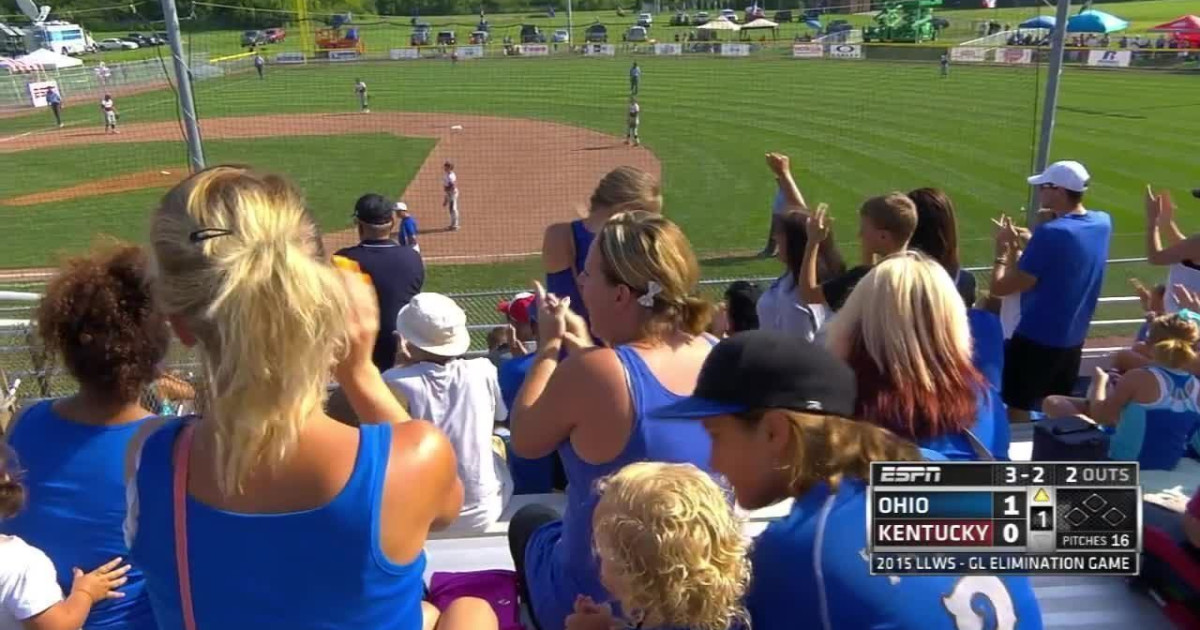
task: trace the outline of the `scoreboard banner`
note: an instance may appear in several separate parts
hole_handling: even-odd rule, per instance
[[[1142,503],[1137,462],[1044,462],[1028,463],[990,462],[897,462],[872,464],[867,518],[872,574],[904,575],[939,574],[1076,574],[1137,575],[1142,545]]]

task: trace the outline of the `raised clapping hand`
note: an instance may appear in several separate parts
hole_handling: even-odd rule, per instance
[[[785,176],[790,173],[790,157],[784,154],[775,152],[768,152],[765,157],[768,167],[777,178]]]
[[[1147,185],[1145,190],[1144,205],[1148,227],[1153,226],[1164,227],[1169,225],[1173,220],[1175,208],[1169,192],[1164,190],[1157,194],[1153,190],[1151,186]]]
[[[806,234],[810,242],[815,243],[820,243],[825,241],[828,237],[831,231],[831,226],[833,219],[828,214],[828,206],[822,202],[816,209],[806,220]]]
[[[1171,289],[1173,295],[1180,308],[1190,310],[1196,312],[1200,312],[1200,294],[1189,289],[1181,284],[1175,284]]]
[[[566,347],[570,354],[594,346],[587,324],[581,317],[570,309],[570,297],[560,298],[552,293],[548,293],[540,282],[534,282],[535,292],[537,297],[539,342],[539,347],[548,347],[554,343],[559,343]]]
[[[116,590],[126,583],[127,579],[124,575],[132,568],[127,564],[122,565],[123,558],[117,557],[91,572],[85,574],[80,568],[74,568],[71,593],[82,592],[94,603],[108,599],[122,598],[126,595]]]
[[[575,601],[573,613],[565,619],[565,630],[616,630],[624,626],[613,618],[610,604],[597,604],[588,596],[578,595]]]
[[[992,219],[994,227],[995,253],[998,256],[1002,256],[1018,248],[1020,240],[1020,232],[1008,215],[1002,214],[999,219]]]

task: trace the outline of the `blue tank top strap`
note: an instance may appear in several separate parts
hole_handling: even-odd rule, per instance
[[[570,223],[572,236],[572,241],[574,252],[574,270],[576,274],[582,272],[588,252],[595,237],[595,235],[587,229],[582,220],[577,219]]]
[[[631,346],[621,345],[614,348],[619,360],[622,365],[634,412],[634,424],[636,425],[644,414],[645,404],[647,397],[646,385],[659,383],[645,362]]]

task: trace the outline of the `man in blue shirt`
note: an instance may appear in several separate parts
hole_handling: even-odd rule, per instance
[[[992,271],[991,294],[998,297],[1021,293],[1021,317],[1013,335],[1006,345],[1002,391],[1012,422],[1029,421],[1029,414],[1046,395],[1070,395],[1078,375],[1083,347],[1102,287],[1112,228],[1111,218],[1107,213],[1085,208],[1082,201],[1091,177],[1083,165],[1073,161],[1061,161],[1051,165],[1042,173],[1029,178],[1027,182],[1037,187],[1040,205],[1054,217],[1035,229],[1023,254],[1016,256],[1020,232],[1007,217],[1001,217],[996,234],[996,256]]]
[[[397,202],[394,207],[399,223],[397,238],[398,242],[402,245],[412,248],[419,253],[420,249],[417,238],[418,234],[418,227],[416,221],[409,212],[407,205],[402,202]]]
[[[61,112],[63,100],[57,86],[50,87],[45,96],[47,102],[56,120],[57,127],[61,128],[64,127],[61,116]]]
[[[361,242],[357,245],[339,250],[336,254],[356,261],[363,272],[370,276],[378,298],[380,323],[378,336],[373,353],[373,363],[382,371],[394,366],[397,350],[397,340],[394,335],[397,314],[422,288],[426,276],[420,253],[389,238],[395,227],[396,219],[392,203],[380,195],[372,193],[361,196],[355,204],[354,216]]]
[[[637,62],[634,62],[631,67],[630,72],[630,91],[631,95],[637,95],[639,92],[639,87],[641,74],[641,70]]]

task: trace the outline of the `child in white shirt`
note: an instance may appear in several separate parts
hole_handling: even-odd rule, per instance
[[[71,592],[65,600],[57,581],[54,565],[42,551],[27,544],[20,537],[0,535],[0,630],[76,630],[83,626],[93,605],[100,601],[124,596],[117,589],[126,582],[125,574],[131,567],[122,564],[122,558],[116,558],[92,572],[86,574],[76,567]],[[24,506],[24,489],[14,473],[9,470],[14,457],[6,447],[0,445],[0,521],[11,518]]]

